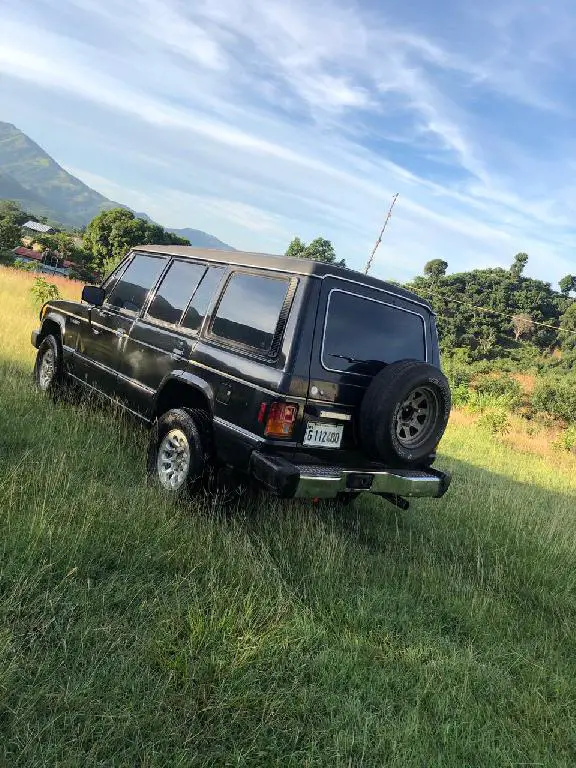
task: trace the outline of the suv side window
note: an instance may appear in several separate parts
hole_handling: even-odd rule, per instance
[[[221,267],[209,267],[194,294],[190,302],[182,319],[181,326],[197,333],[200,329],[207,311],[218,288],[225,272],[225,268]]]
[[[281,313],[290,284],[288,279],[237,272],[232,275],[227,284],[212,322],[211,333],[224,340],[244,345],[264,353],[270,352],[276,333]]]
[[[120,262],[112,272],[105,277],[100,286],[105,289],[107,294],[110,294],[115,284],[127,267],[131,260],[132,257],[130,253]]]
[[[148,293],[159,277],[166,264],[166,258],[142,254],[136,254],[131,262],[112,290],[106,301],[108,305],[133,313],[139,313],[145,303]]]
[[[177,324],[187,306],[189,299],[195,291],[206,270],[206,265],[190,262],[174,261],[164,276],[146,313],[146,317],[169,324]]]

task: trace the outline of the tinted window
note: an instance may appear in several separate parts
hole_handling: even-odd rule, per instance
[[[171,324],[177,324],[181,316],[204,273],[207,269],[204,265],[175,261],[170,267],[163,279],[147,312],[147,316]]]
[[[333,369],[372,375],[383,367],[383,363],[389,363],[408,358],[426,360],[425,347],[424,326],[422,316],[354,295],[335,290],[330,295],[322,356],[324,365]]]
[[[113,288],[115,283],[126,267],[128,259],[124,259],[104,280],[102,283],[102,287],[106,289],[109,293]]]
[[[144,255],[137,254],[124,273],[118,281],[107,299],[107,303],[117,308],[135,312],[139,312],[144,304],[148,293],[158,278],[166,263],[165,259]]]
[[[181,325],[191,330],[195,331],[199,330],[217,289],[221,282],[225,269],[220,267],[210,267],[207,271],[194,294],[183,318]]]
[[[289,284],[287,280],[239,273],[235,273],[229,281],[219,305],[212,327],[212,332],[222,338],[247,345],[261,351],[269,351],[273,341],[280,313],[285,299]]]

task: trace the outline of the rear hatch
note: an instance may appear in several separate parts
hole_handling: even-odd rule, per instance
[[[323,279],[311,351],[309,383],[303,421],[299,425],[297,439],[302,447],[298,451],[298,460],[304,463],[319,463],[360,468],[372,464],[361,449],[358,423],[361,401],[372,379],[386,364],[405,359],[416,359],[439,365],[437,339],[433,313],[422,303],[396,293],[351,280],[330,277]]]

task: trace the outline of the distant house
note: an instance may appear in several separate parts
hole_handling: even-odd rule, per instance
[[[42,223],[30,220],[23,224],[22,229],[29,231],[36,234],[53,234],[57,231],[54,228]]]
[[[65,260],[55,254],[47,252],[42,253],[26,247],[20,246],[13,250],[17,262],[24,263],[36,263],[38,271],[67,276],[70,274],[70,270],[75,266],[74,262]]]

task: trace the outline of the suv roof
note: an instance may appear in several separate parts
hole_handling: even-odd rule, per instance
[[[167,245],[144,245],[136,246],[133,250],[172,255],[182,258],[195,258],[217,263],[232,264],[240,266],[258,267],[271,270],[277,270],[294,274],[319,277],[332,276],[393,293],[415,303],[425,306],[431,311],[431,306],[425,299],[401,287],[351,269],[331,264],[310,260],[270,254],[198,248],[190,246]]]

